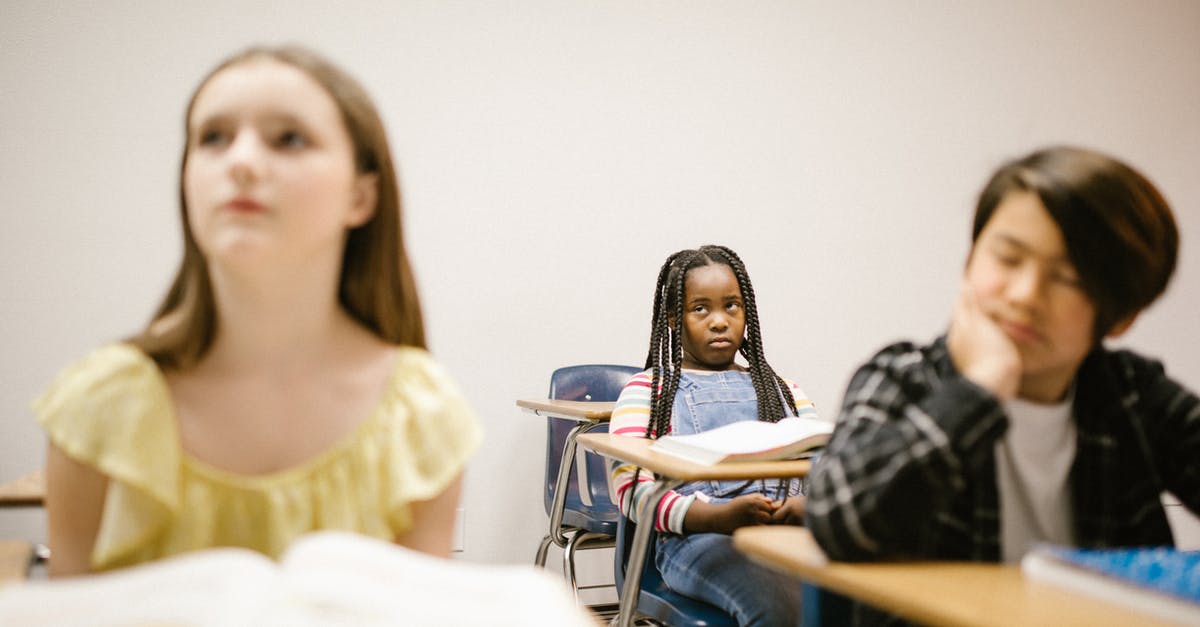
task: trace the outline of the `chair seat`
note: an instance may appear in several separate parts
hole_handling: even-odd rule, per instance
[[[577,493],[570,493],[567,497],[561,523],[565,526],[615,536],[617,531],[617,525],[620,513],[612,504],[605,504],[601,506],[591,506],[584,504]]]
[[[675,625],[697,627],[737,627],[737,623],[731,616],[715,606],[699,601],[672,591],[662,580],[659,571],[655,568],[647,568],[643,573],[638,604],[638,612],[650,616],[668,625]],[[654,556],[648,556],[648,561],[652,561]]]

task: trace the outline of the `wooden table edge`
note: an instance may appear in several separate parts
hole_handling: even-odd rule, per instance
[[[1046,625],[1171,625],[1146,614],[1025,578],[1018,566],[992,563],[939,561],[854,563],[829,561],[807,528],[800,527],[759,526],[739,529],[733,535],[734,547],[764,564],[820,586],[918,622],[933,625],[981,625],[999,627],[1011,624]],[[936,571],[945,571],[958,581],[983,580],[996,586],[989,591],[999,596],[1006,590],[1021,589],[1021,594],[1011,604],[1012,614],[987,616],[986,608],[977,608],[977,618],[969,622],[963,622],[962,599],[956,599],[958,607],[929,608],[912,602],[909,592],[882,592],[864,579],[882,574],[901,573],[908,575],[917,587],[927,574]]]
[[[33,506],[43,504],[45,495],[45,482],[44,471],[39,469],[14,480],[0,484],[0,507],[15,506]]]
[[[518,399],[516,403],[518,407],[539,415],[569,418],[580,420],[607,421],[611,416],[616,402],[586,401],[571,401],[548,399]]]

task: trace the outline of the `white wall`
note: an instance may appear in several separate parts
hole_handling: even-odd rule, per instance
[[[545,525],[541,502],[543,424],[515,409],[514,398],[543,395],[552,368],[578,362],[641,363],[646,351],[650,297],[658,264],[672,251],[715,241],[742,253],[756,285],[769,358],[779,371],[797,379],[827,414],[833,414],[853,368],[880,345],[903,336],[927,340],[942,329],[956,287],[974,195],[998,162],[1050,142],[1078,142],[1123,156],[1156,180],[1176,208],[1184,237],[1181,263],[1171,291],[1137,325],[1128,342],[1165,359],[1178,379],[1200,388],[1200,248],[1200,4],[1193,2],[876,2],[844,7],[812,2],[610,2],[543,0],[518,2],[48,2],[8,0],[0,23],[0,286],[0,480],[41,465],[43,441],[26,404],[68,360],[142,325],[164,290],[179,254],[175,201],[183,106],[197,80],[223,56],[253,42],[301,41],[323,51],[362,79],[386,116],[406,195],[406,227],[423,294],[433,350],[463,385],[487,429],[487,445],[470,466],[466,494],[466,560],[528,562]],[[37,519],[0,512],[0,535],[41,535]]]

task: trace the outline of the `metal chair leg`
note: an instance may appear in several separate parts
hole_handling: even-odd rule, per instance
[[[575,564],[575,556],[577,544],[588,533],[578,530],[568,536],[569,537],[563,552],[563,571],[566,577],[576,604],[579,604],[579,592]]]
[[[579,590],[584,589],[606,588],[615,587],[615,584],[607,584],[580,586],[577,580],[575,558],[579,551],[615,547],[615,538],[604,534],[580,530],[576,530],[569,538],[563,554],[563,569],[569,585],[577,603],[579,603]]]
[[[548,549],[553,539],[550,535],[545,535],[541,541],[535,557],[535,565],[539,567],[544,567],[547,557]]]

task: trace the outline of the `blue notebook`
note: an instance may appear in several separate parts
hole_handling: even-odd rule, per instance
[[[1188,624],[1200,624],[1200,551],[1181,551],[1168,547],[1122,548],[1118,549],[1087,549],[1042,545],[1027,554],[1021,564],[1023,573],[1030,578],[1095,596],[1154,615]]]

